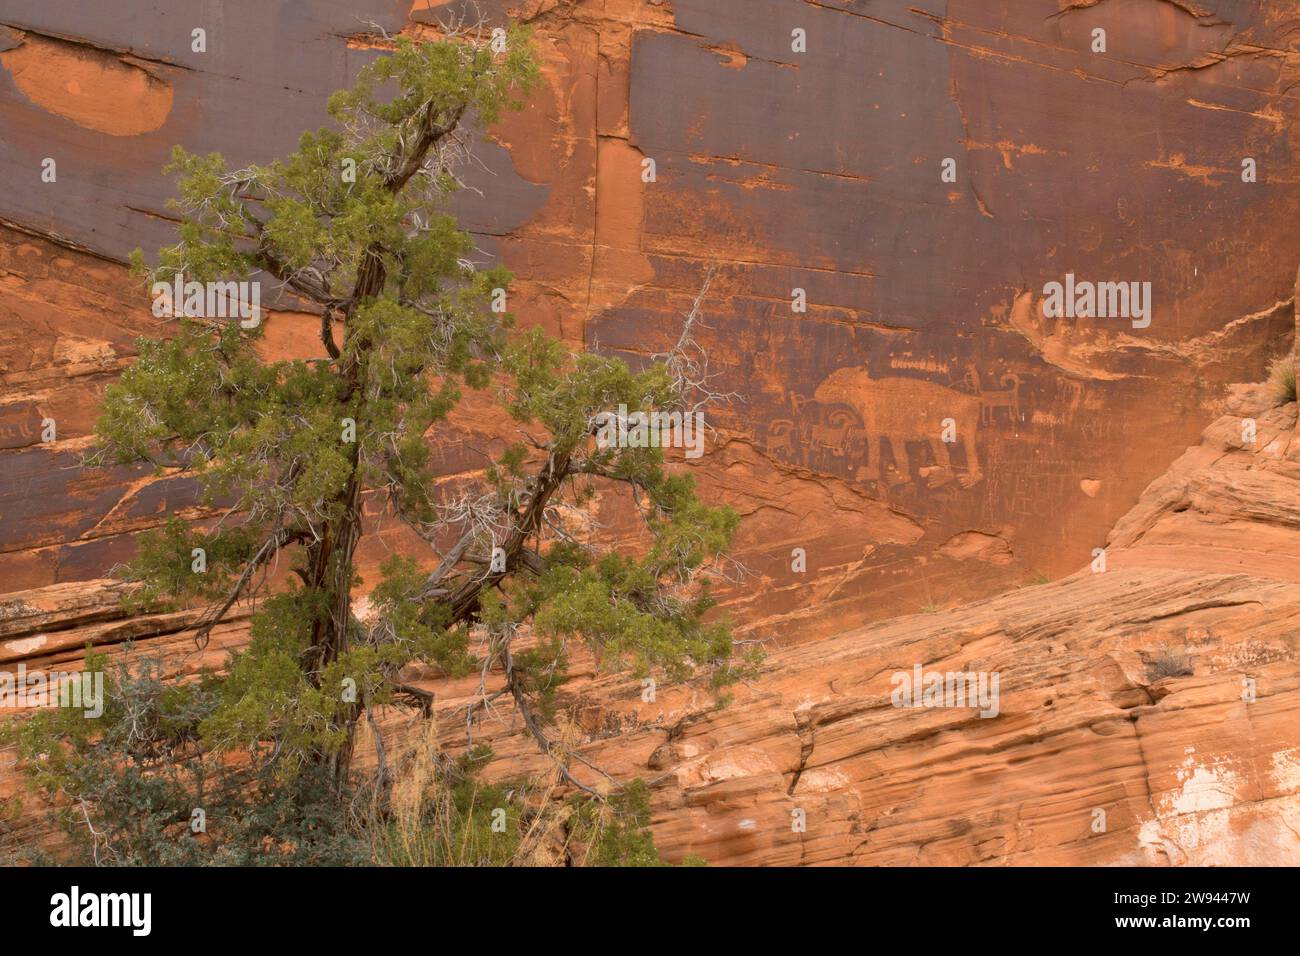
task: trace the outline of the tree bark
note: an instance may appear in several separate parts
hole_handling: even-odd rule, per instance
[[[308,585],[326,596],[329,611],[315,620],[303,660],[312,683],[319,688],[320,671],[347,651],[350,638],[353,558],[361,532],[361,463],[358,443],[351,450],[351,470],[344,489],[334,503],[342,508],[341,516],[327,523],[321,541],[309,550]],[[339,408],[344,413],[364,386],[364,365],[371,343],[360,339],[353,321],[359,309],[382,294],[387,281],[384,246],[374,242],[367,247],[350,297],[337,307],[343,321],[343,342],[341,348],[334,346],[330,324],[336,303],[328,299],[322,322],[322,338],[333,359],[341,359],[339,374],[341,381]],[[441,125],[432,110],[422,118],[416,144],[400,161],[397,169],[384,183],[386,189],[396,196],[422,167],[429,152],[458,126],[466,110],[462,105]],[[321,758],[332,768],[335,785],[342,788],[350,772],[356,726],[363,708],[359,702],[346,707],[343,722],[345,742],[337,752]],[[474,612],[477,608],[477,590],[472,597]]]

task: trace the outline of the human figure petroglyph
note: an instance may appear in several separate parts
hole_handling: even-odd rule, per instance
[[[1013,422],[1020,420],[1019,395],[1021,380],[1015,373],[1006,373],[1000,377],[1001,390],[987,390],[983,387],[977,367],[973,364],[968,367],[964,383],[971,388],[979,399],[981,410],[981,423],[993,424],[995,409],[1006,408]]]

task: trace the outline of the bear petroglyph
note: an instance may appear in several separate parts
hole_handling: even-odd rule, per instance
[[[866,439],[868,464],[866,474],[876,480],[884,480],[885,442],[892,453],[896,477],[892,483],[910,481],[907,452],[908,444],[928,446],[934,464],[919,471],[931,486],[939,486],[955,476],[962,488],[970,488],[983,479],[975,439],[983,408],[981,398],[919,379],[900,377],[872,378],[865,367],[845,367],[834,372],[819,385],[813,398],[819,403],[846,406],[856,413]],[[946,418],[954,421],[956,442],[942,440]],[[966,457],[963,463],[953,452],[959,441]]]

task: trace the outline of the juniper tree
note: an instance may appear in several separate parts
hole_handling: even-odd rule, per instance
[[[199,642],[241,602],[253,603],[250,643],[230,659],[219,702],[203,723],[204,738],[216,747],[269,747],[286,768],[324,765],[342,782],[348,773],[356,721],[380,703],[429,704],[427,693],[401,679],[404,667],[419,662],[453,675],[500,672],[505,686],[482,696],[467,716],[504,694],[544,752],[554,749],[547,725],[572,647],[584,646],[606,667],[681,678],[705,668],[719,685],[735,675],[727,623],[709,620],[708,569],[724,551],[738,519],[731,510],[703,505],[688,474],[667,464],[660,447],[608,447],[592,437],[613,410],[690,412],[707,398],[705,362],[690,335],[699,300],[676,347],[635,369],[613,356],[570,352],[538,330],[512,334],[510,314],[493,310],[512,278],[504,268],[481,266],[473,240],[448,210],[475,132],[521,102],[538,74],[526,34],[512,28],[502,50],[471,30],[423,44],[400,37],[328,104],[331,126],[303,134],[296,151],[282,160],[233,170],[219,154],[198,156],[176,147],[168,171],[178,175],[179,240],[147,267],[138,251],[134,262],[150,282],[246,280],[261,273],[319,313],[320,359],[266,360],[255,347],[266,326],[179,314],[165,334],[140,340],[138,357],[106,395],[98,430],[102,460],[150,462],[162,473],[195,475],[215,518],[198,523],[175,519],[141,537],[139,555],[125,570],[141,602],[206,603],[196,633]],[[468,389],[495,388],[520,437],[454,495],[439,492],[431,462],[431,434]],[[385,561],[362,620],[353,613],[363,496],[399,518],[428,545],[429,552]],[[589,504],[602,485],[630,494],[647,532],[642,548],[618,553],[564,519],[565,511]],[[287,585],[267,589],[268,568],[284,557],[294,572]]]

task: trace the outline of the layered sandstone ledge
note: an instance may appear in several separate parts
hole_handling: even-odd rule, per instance
[[[758,680],[737,689],[734,702],[721,710],[696,687],[661,688],[656,703],[642,703],[637,683],[580,673],[569,686],[570,735],[586,759],[617,779],[640,777],[652,782],[655,839],[668,858],[698,853],[715,864],[1034,864],[1267,865],[1300,863],[1300,460],[1295,403],[1276,407],[1266,387],[1234,388],[1225,411],[1118,524],[1107,542],[1106,566],[947,611],[896,618],[822,640],[773,649]],[[178,677],[215,665],[246,638],[242,618],[220,627],[200,654],[185,629],[191,613],[125,617],[112,604],[119,586],[98,581],[33,589],[0,601],[0,667],[77,668],[83,644],[166,654]],[[891,675],[919,664],[929,671],[986,671],[1000,674],[999,713],[987,720],[970,708],[898,708],[891,704]],[[497,750],[494,775],[543,770],[545,762],[505,716],[475,730]],[[478,685],[474,682],[426,681],[437,694],[437,719],[448,747],[464,745],[463,707]],[[42,838],[43,826],[29,800],[25,816],[6,825],[8,844]],[[413,719],[394,710],[383,714],[386,736],[409,733]],[[7,753],[0,767],[0,797],[20,788]],[[1256,422],[1255,442],[1241,444],[1243,419]],[[601,777],[576,763],[578,774],[597,784]],[[792,826],[799,810],[807,826]]]

